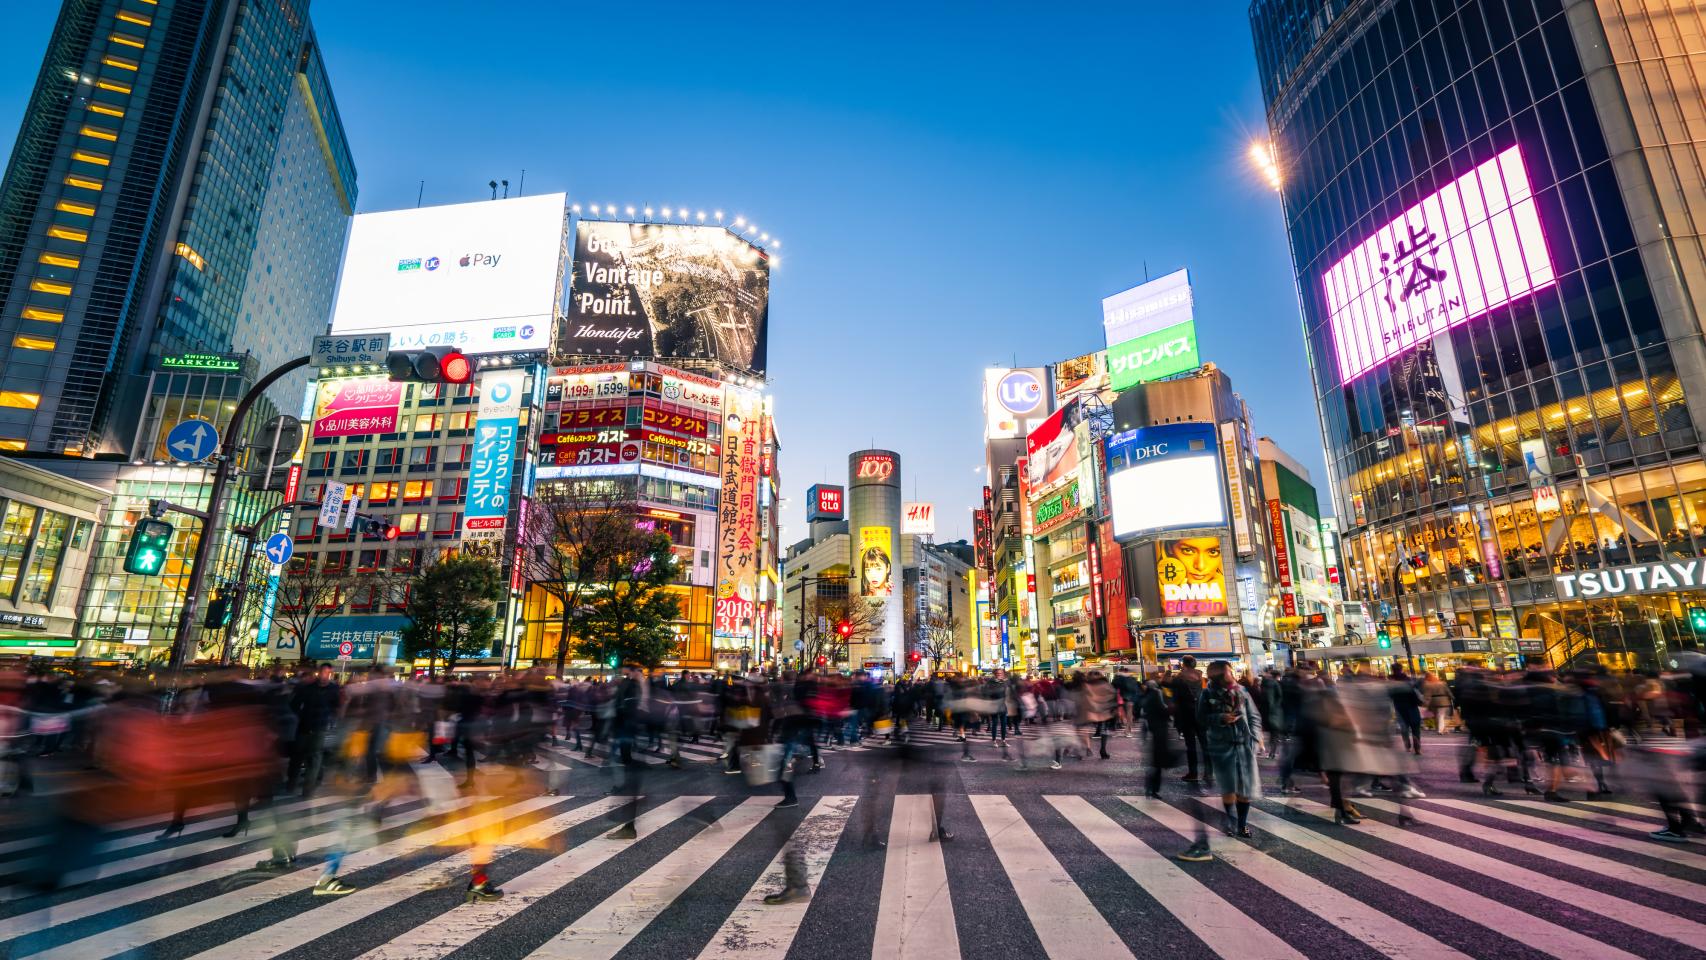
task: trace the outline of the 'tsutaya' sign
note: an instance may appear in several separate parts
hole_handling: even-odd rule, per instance
[[[1616,567],[1601,570],[1555,575],[1555,582],[1560,599],[1582,599],[1603,596],[1608,597],[1706,589],[1706,561],[1698,558]]]

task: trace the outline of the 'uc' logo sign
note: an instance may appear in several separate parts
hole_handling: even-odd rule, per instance
[[[1013,415],[1023,415],[1033,411],[1042,403],[1042,386],[1037,377],[1029,371],[1021,370],[1014,370],[1001,379],[997,386],[997,397],[1001,404]]]

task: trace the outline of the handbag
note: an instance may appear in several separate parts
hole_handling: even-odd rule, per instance
[[[773,782],[778,778],[782,748],[779,744],[766,744],[762,746],[744,749],[741,756],[741,765],[747,783],[751,786],[762,786]]]

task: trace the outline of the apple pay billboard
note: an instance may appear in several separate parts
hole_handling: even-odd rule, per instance
[[[543,351],[550,347],[564,261],[565,194],[554,194],[356,215],[350,228],[332,319],[331,334],[389,332],[392,351],[451,345],[468,354]]]

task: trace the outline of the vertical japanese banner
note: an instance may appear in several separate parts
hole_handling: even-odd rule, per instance
[[[1131,649],[1133,643],[1129,628],[1130,623],[1126,595],[1122,546],[1114,540],[1111,521],[1097,524],[1097,538],[1099,542],[1098,559],[1101,564],[1101,589],[1104,600],[1107,650]]]
[[[526,370],[505,369],[485,372],[481,376],[479,401],[467,496],[461,537],[462,541],[503,540],[510,503],[510,489],[520,429],[519,415]]]
[[[1242,450],[1238,435],[1239,425],[1236,421],[1226,421],[1219,425],[1223,467],[1226,473],[1226,489],[1230,502],[1230,518],[1234,533],[1235,551],[1241,555],[1247,555],[1253,550],[1252,531],[1248,505],[1242,483]]]
[[[756,620],[757,571],[759,558],[758,493],[763,427],[759,394],[746,388],[725,384],[724,425],[720,470],[721,486],[718,516],[718,546],[716,592],[713,617],[713,632],[716,637],[751,640]]]

